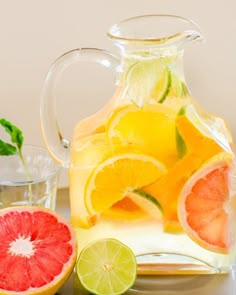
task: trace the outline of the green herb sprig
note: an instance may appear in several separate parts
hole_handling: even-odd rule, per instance
[[[10,122],[3,118],[1,118],[0,121],[0,125],[5,129],[8,134],[10,134],[11,140],[14,145],[15,142],[16,146],[16,147],[11,144],[5,142],[1,140],[0,141],[0,155],[7,155],[5,156],[11,155],[15,155],[18,153],[17,150],[18,148],[18,151],[21,151],[24,139],[24,137],[22,131]]]
[[[10,136],[11,140],[11,143],[6,142],[0,139],[0,156],[6,156],[17,155],[19,156],[25,171],[28,182],[32,180],[30,173],[26,164],[22,151],[24,140],[23,132],[9,121],[4,118],[0,118],[0,124]],[[30,203],[32,200],[32,191],[30,183],[29,185],[29,195]]]

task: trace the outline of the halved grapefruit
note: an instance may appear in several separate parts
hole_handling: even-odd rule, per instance
[[[68,221],[53,211],[39,207],[33,207],[23,206],[21,207],[9,207],[0,211],[0,294],[48,294],[46,295],[55,294],[58,290],[68,278],[75,264],[77,253],[77,246],[74,232]]]
[[[178,206],[178,214],[179,220],[186,233],[198,244],[206,249],[214,252],[225,253],[229,252],[231,247],[233,246],[234,240],[232,228],[233,224],[231,217],[235,215],[235,210],[230,204],[232,197],[230,197],[229,184],[229,175],[232,162],[232,156],[225,152],[223,152],[213,157],[196,172],[191,176],[184,186],[180,194]]]

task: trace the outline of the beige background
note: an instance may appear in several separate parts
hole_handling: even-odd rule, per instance
[[[235,0],[201,0],[197,1],[189,0],[121,0],[117,1],[103,0],[0,0],[0,117],[6,117],[24,130],[25,142],[44,145],[40,130],[39,109],[39,98],[44,79],[49,67],[58,56],[69,50],[80,47],[97,47],[107,49],[116,53],[116,49],[106,37],[106,30],[114,23],[126,18],[143,14],[158,14],[162,13],[182,15],[195,21],[201,28],[207,43],[189,46],[185,54],[185,71],[187,81],[192,93],[201,104],[211,111],[226,118],[231,126],[234,138],[236,138],[235,102],[236,98],[236,20],[235,16],[236,6]],[[96,66],[88,64],[80,67],[74,66],[65,73],[58,88],[58,112],[62,131],[67,137],[71,136],[72,126],[82,117],[97,110],[110,96],[113,90],[113,76],[107,71],[100,69]],[[62,176],[61,185],[65,185],[67,181],[66,177]]]

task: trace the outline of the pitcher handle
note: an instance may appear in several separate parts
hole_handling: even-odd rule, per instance
[[[54,94],[54,89],[55,89],[57,80],[59,77],[68,67],[76,62],[85,61],[94,62],[112,70],[118,72],[119,60],[116,56],[111,53],[107,51],[95,48],[80,48],[68,52],[59,57],[51,67],[48,72],[45,81],[42,91],[41,95],[40,104],[40,112],[41,126],[43,138],[46,145],[50,153],[55,160],[61,165],[65,167],[69,167],[69,150],[70,142],[68,139],[64,138],[59,128],[55,110],[56,104],[56,98]]]

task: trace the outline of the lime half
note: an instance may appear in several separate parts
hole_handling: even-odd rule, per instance
[[[78,277],[83,287],[90,292],[99,295],[109,295],[122,294],[128,290],[134,283],[136,278],[137,270],[136,258],[131,249],[116,239],[108,238],[98,240],[90,244],[83,249],[80,254],[77,262],[76,269]]]

